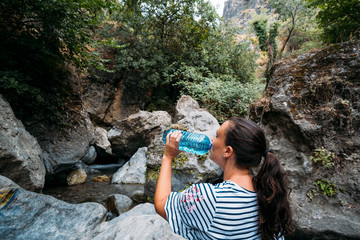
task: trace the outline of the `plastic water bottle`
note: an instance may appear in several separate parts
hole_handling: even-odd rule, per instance
[[[203,155],[207,153],[211,148],[212,145],[210,140],[206,135],[202,134],[185,131],[182,131],[174,129],[170,129],[165,132],[163,136],[163,141],[165,145],[166,141],[166,136],[170,133],[176,131],[180,131],[182,135],[180,141],[179,146],[179,150],[188,152],[193,153],[199,155]]]

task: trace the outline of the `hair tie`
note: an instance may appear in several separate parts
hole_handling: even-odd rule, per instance
[[[263,157],[266,158],[266,156],[269,151],[270,150],[266,149],[263,154]]]

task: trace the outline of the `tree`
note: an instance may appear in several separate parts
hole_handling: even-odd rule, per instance
[[[26,1],[2,0],[0,6],[0,91],[9,102],[20,119],[43,119],[46,114],[57,121],[64,106],[62,101],[69,94],[67,85],[64,80],[66,74],[65,64],[73,64],[82,70],[92,66],[103,68],[99,55],[93,51],[97,43],[92,37],[93,31],[97,28],[104,18],[104,10],[113,8],[113,1],[91,0],[70,0],[66,1],[58,0],[38,0]]]
[[[267,80],[266,86],[265,89],[267,87],[269,75],[269,71],[270,69],[273,65],[277,57],[277,47],[276,38],[278,34],[278,29],[279,25],[277,21],[271,24],[269,29],[269,33],[267,33],[267,20],[257,20],[253,22],[253,26],[256,34],[258,36],[259,40],[260,49],[267,52],[268,54],[268,62],[266,67],[265,74],[264,74]]]
[[[201,56],[201,45],[204,40],[207,39],[211,30],[217,23],[218,17],[214,8],[207,2],[203,0],[187,0],[183,1],[169,0],[138,0],[140,1],[124,0],[119,12],[113,14],[112,20],[116,21],[113,34],[111,37],[115,37],[120,45],[127,44],[126,48],[118,50],[116,54],[115,69],[124,77],[126,86],[128,90],[141,91],[145,102],[155,104],[162,102],[168,104],[172,104],[177,98],[179,91],[173,85],[175,80],[170,76],[184,63],[191,65],[197,64]]]
[[[320,9],[316,18],[319,25],[324,31],[323,38],[326,42],[331,43],[346,41],[352,38],[356,39],[360,39],[360,0],[307,0],[309,7],[314,8]]]
[[[140,101],[145,101],[143,108],[147,110],[156,110],[161,109],[166,110],[174,105],[180,94],[188,94],[194,97],[203,107],[211,105],[211,109],[219,108],[216,117],[224,113],[229,114],[237,111],[242,114],[248,102],[240,99],[249,99],[243,87],[245,83],[250,82],[254,79],[255,55],[247,42],[237,40],[236,30],[229,26],[221,25],[221,21],[215,10],[206,0],[186,0],[182,1],[170,0],[141,0],[137,1],[125,0],[121,6],[121,10],[111,17],[114,21],[112,37],[118,39],[120,45],[127,44],[126,48],[117,50],[116,55],[115,68],[124,80],[127,91],[142,92]],[[207,94],[216,90],[217,94]],[[254,92],[249,90],[249,96]],[[224,98],[218,98],[221,94]]]
[[[286,27],[287,35],[280,50],[279,54],[279,58],[281,58],[284,50],[291,37],[293,37],[294,31],[297,27],[302,26],[310,19],[312,15],[315,15],[315,12],[306,7],[305,0],[269,0],[269,5],[276,10],[275,11],[278,15],[278,19],[284,22]]]

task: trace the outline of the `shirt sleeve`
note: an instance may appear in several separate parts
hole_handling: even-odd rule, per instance
[[[174,232],[182,236],[186,236],[192,231],[197,231],[204,232],[208,229],[212,222],[215,211],[215,207],[216,199],[214,193],[213,185],[205,183],[203,184],[195,184],[183,191],[179,193],[175,192],[171,192],[168,198],[166,203],[165,208],[167,219],[170,225]]]

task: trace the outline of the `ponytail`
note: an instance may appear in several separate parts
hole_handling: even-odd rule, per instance
[[[252,178],[257,194],[259,210],[259,231],[263,240],[278,238],[292,233],[294,230],[292,226],[292,216],[289,204],[289,195],[291,190],[288,186],[286,175],[280,164],[279,160],[275,155],[270,152],[266,152],[264,155],[264,161],[256,177]]]
[[[257,176],[253,178],[253,184],[256,190],[257,194],[259,210],[259,232],[263,240],[274,239],[290,234],[294,231],[292,224],[292,216],[289,204],[289,196],[290,190],[287,182],[286,175],[280,164],[279,159],[273,154],[266,149],[266,140],[264,132],[257,124],[249,120],[237,117],[231,119],[226,134],[225,144],[232,147],[236,156],[236,163],[241,167],[254,167],[260,165],[263,156],[264,160]]]

